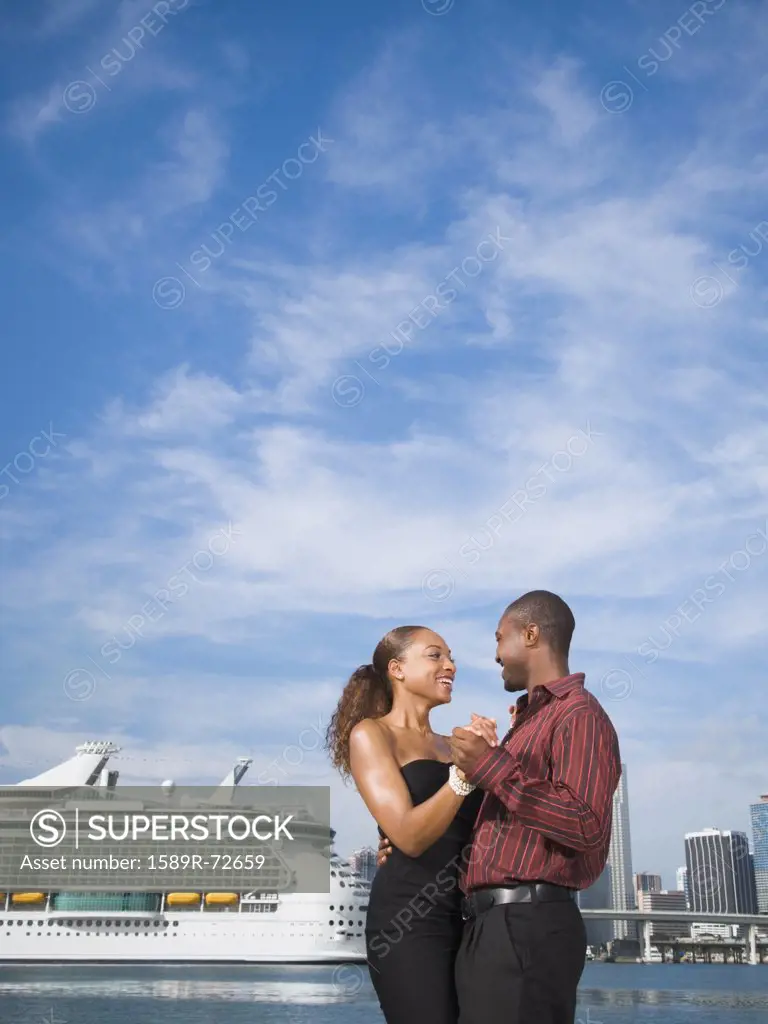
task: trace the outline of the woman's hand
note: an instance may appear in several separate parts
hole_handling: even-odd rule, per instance
[[[489,745],[494,747],[498,746],[497,727],[496,719],[491,719],[472,713],[471,716],[472,719],[471,724],[465,727],[468,731],[472,732],[486,740]]]
[[[491,719],[471,713],[471,723],[463,728],[467,731],[483,739],[489,746],[494,747],[498,746],[496,719]],[[458,765],[455,765],[458,777],[462,781],[468,781],[465,774]]]

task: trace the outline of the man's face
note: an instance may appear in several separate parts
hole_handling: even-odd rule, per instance
[[[497,646],[496,651],[496,661],[501,667],[505,690],[509,692],[518,692],[527,688],[530,647],[524,642],[525,630],[515,618],[508,616],[499,622],[496,633]]]

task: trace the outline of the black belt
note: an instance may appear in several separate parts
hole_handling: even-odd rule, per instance
[[[574,899],[574,890],[550,883],[536,882],[538,883],[515,883],[508,886],[475,890],[462,900],[462,916],[465,921],[470,920],[494,906],[503,904],[566,901]]]

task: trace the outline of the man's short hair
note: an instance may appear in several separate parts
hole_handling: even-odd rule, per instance
[[[554,653],[563,656],[568,655],[575,624],[573,613],[564,600],[554,593],[544,590],[537,590],[526,593],[511,603],[506,609],[502,618],[513,617],[523,626],[534,624],[539,627],[541,637]]]

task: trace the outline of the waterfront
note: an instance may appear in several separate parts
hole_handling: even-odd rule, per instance
[[[382,1019],[366,971],[357,966],[325,967],[276,967],[189,965],[119,966],[111,965],[60,965],[0,966],[0,1024],[119,1024],[251,1024],[256,1020],[279,1024],[378,1024]],[[695,1019],[698,1024],[763,1024],[768,1018],[768,971],[758,967],[717,965],[659,965],[587,964],[582,978],[577,1024],[689,1024]]]

